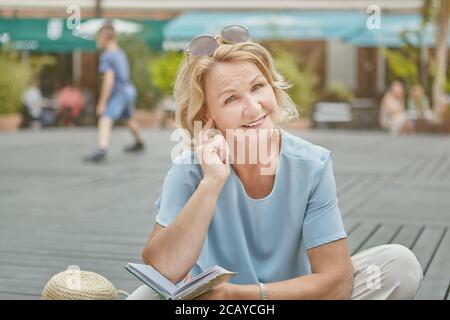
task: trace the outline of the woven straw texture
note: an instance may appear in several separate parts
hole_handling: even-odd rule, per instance
[[[113,300],[117,298],[118,292],[112,283],[101,275],[92,272],[79,270],[67,270],[57,274],[50,279],[43,290],[41,298],[43,300]]]

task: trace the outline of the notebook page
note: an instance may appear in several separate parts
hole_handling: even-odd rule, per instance
[[[177,287],[176,286],[156,270],[152,267],[149,265],[145,265],[132,263],[128,263],[128,264],[140,273],[149,279],[156,283],[172,296],[177,289]]]
[[[181,291],[177,292],[173,297],[173,299],[177,300],[181,299],[185,300],[189,300],[212,289],[213,288],[218,285],[229,280],[229,279],[235,275],[233,274],[212,273],[210,276],[205,278],[197,283],[191,287]]]
[[[134,267],[132,267],[128,265],[124,268],[128,271],[148,286],[149,286],[159,294],[167,299],[171,299],[171,294],[168,292],[158,284],[150,279],[149,278],[133,268]]]
[[[234,273],[216,265],[207,269],[203,272],[197,275],[187,282],[185,283],[177,289],[174,293],[174,295],[178,294],[183,291],[188,290],[188,288],[194,287],[200,282],[206,282],[210,279],[214,278],[222,274],[234,274]]]

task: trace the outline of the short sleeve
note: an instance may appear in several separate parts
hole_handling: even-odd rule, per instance
[[[113,64],[112,57],[111,55],[107,53],[103,53],[100,57],[99,68],[99,72],[102,74],[109,70],[114,70]]]
[[[334,241],[343,238],[347,238],[338,204],[335,180],[333,172],[332,158],[331,153],[328,151],[322,166],[317,172],[314,178],[313,187],[309,197],[303,223],[302,234],[306,249],[308,249]]]
[[[169,169],[164,181],[161,194],[154,204],[157,209],[159,209],[155,221],[159,224],[165,227],[174,221],[178,214],[185,205],[197,188],[201,180],[201,170],[198,169],[195,164],[184,164],[180,163],[176,164],[174,162]]]

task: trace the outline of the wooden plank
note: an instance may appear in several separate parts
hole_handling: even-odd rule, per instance
[[[41,284],[31,286],[26,283],[19,283],[16,281],[11,281],[11,282],[2,287],[0,293],[0,299],[18,299],[35,300],[39,300],[46,283],[45,281],[40,283]],[[108,278],[117,290],[122,290],[128,293],[132,292],[142,285],[142,282],[133,279],[129,280],[119,280],[112,278]],[[122,295],[119,299],[123,299]]]
[[[425,227],[410,225],[404,225],[401,229],[400,231],[391,242],[391,243],[395,244],[399,244],[403,245],[408,248],[411,249],[413,245],[418,239],[421,233],[425,228]]]
[[[425,178],[432,180],[439,180],[441,171],[446,168],[447,162],[447,154],[443,154],[439,157],[436,157],[433,159],[434,163],[428,164]]]
[[[346,175],[339,181],[340,182],[336,184],[338,197],[340,197],[342,196],[356,184],[357,184],[360,178],[358,175]]]
[[[386,224],[382,224],[370,238],[369,240],[365,242],[361,248],[359,248],[359,251],[361,251],[377,246],[390,243],[390,242],[395,235],[400,230],[401,226],[397,225]]]
[[[366,179],[364,184],[360,185],[358,189],[348,194],[344,200],[342,211],[344,216],[349,216],[351,215],[370,198],[372,198],[383,186],[386,182],[384,180],[377,177],[371,177]]]
[[[343,220],[344,224],[344,227],[347,234],[349,236],[361,223],[360,221],[353,219],[345,219]]]
[[[22,293],[12,292],[0,291],[0,300],[40,300],[40,295],[30,295]]]
[[[369,223],[364,223],[355,230],[349,237],[349,250],[351,255],[353,255],[359,252],[359,248],[363,246],[366,241],[371,237],[374,232],[379,228],[380,224],[371,222],[367,222]]]
[[[108,265],[110,264],[105,263],[97,265],[95,261],[83,260],[85,261],[69,261],[68,265],[65,261],[56,262],[52,264],[39,261],[34,262],[27,265],[21,262],[16,261],[9,263],[2,263],[0,266],[0,279],[10,279],[12,275],[17,279],[30,280],[35,279],[50,279],[53,275],[66,270],[70,266],[78,266],[82,270],[90,271],[118,278],[128,279],[129,275],[124,268],[124,264],[120,263]]]
[[[29,258],[31,259],[36,256],[41,255],[50,259],[53,257],[61,257],[73,260],[86,258],[95,261],[126,261],[135,260],[139,258],[141,253],[141,249],[134,254],[125,253],[116,251],[97,251],[89,250],[89,248],[85,247],[84,250],[69,248],[65,251],[63,247],[45,247],[41,246],[29,252]],[[12,252],[1,249],[0,252]]]
[[[422,267],[425,276],[426,275],[429,265],[434,254],[438,246],[442,239],[445,229],[441,227],[426,227],[415,244],[412,249],[413,252],[416,256]]]
[[[365,175],[358,175],[352,180],[352,184],[348,187],[345,190],[340,196],[339,200],[346,203],[350,200],[354,198],[354,193],[356,192],[357,193],[364,189],[367,186],[371,184],[371,181],[372,177]]]
[[[412,179],[414,179],[423,178],[423,174],[426,169],[429,165],[434,159],[435,155],[428,155],[424,157],[423,157],[414,163],[417,164],[407,172],[407,178]]]
[[[47,278],[71,264],[78,264],[84,269],[88,268],[105,276],[121,289],[131,290],[138,285],[130,275],[122,269],[124,262],[140,260],[140,252],[154,223],[155,210],[153,204],[160,192],[170,161],[170,132],[155,130],[143,131],[150,152],[142,156],[123,155],[120,145],[129,142],[128,131],[115,129],[109,160],[105,165],[93,166],[82,163],[80,150],[89,150],[94,137],[93,131],[73,130],[44,131],[37,136],[33,131],[10,135],[0,135],[1,164],[0,169],[0,298],[6,295],[17,296],[38,293]],[[427,275],[443,276],[446,260],[441,251],[439,231],[433,235],[433,226],[446,228],[450,226],[450,218],[446,210],[450,205],[450,198],[445,197],[446,190],[450,190],[450,167],[449,158],[450,142],[448,137],[418,135],[388,140],[383,132],[370,132],[318,131],[311,130],[294,133],[333,151],[338,195],[350,246],[353,253],[374,245],[383,243],[392,236],[391,243],[399,243],[414,249],[421,263],[429,264]],[[439,292],[448,298],[449,285],[442,282]],[[384,225],[403,226],[398,231]],[[3,280],[9,291],[1,292]],[[382,196],[385,190],[391,197]],[[56,144],[59,152],[53,152]]]
[[[448,292],[450,284],[450,231],[447,229],[444,236],[438,245],[439,246],[432,261],[416,296],[416,299],[437,299],[442,300],[448,298]]]

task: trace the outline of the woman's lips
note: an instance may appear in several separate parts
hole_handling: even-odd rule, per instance
[[[244,125],[241,127],[248,128],[257,128],[261,126],[264,122],[267,116],[267,114],[265,115],[258,120],[249,124],[245,125]]]

